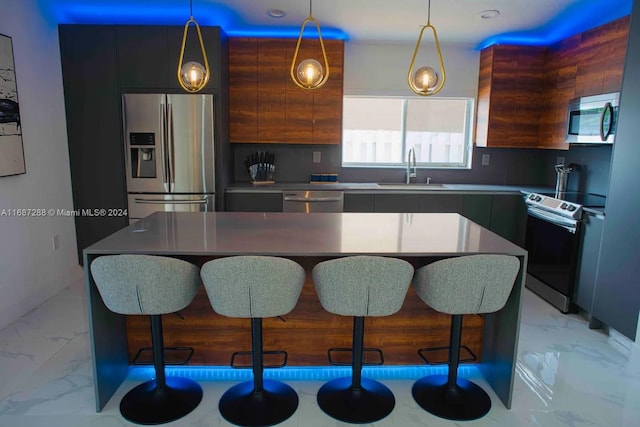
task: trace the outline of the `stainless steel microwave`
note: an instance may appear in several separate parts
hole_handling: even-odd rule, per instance
[[[568,105],[567,120],[566,142],[577,144],[610,144],[614,143],[617,122],[619,103],[619,92],[577,98],[570,101]]]

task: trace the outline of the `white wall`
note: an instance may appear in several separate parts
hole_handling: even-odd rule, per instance
[[[355,41],[345,43],[344,88],[344,95],[410,96],[415,96],[408,87],[407,80],[407,74],[415,46],[415,42],[406,43],[378,42],[360,42]],[[478,84],[479,52],[469,45],[457,44],[440,44],[446,73],[445,87],[435,96],[454,97],[476,97]],[[429,64],[416,61],[416,68],[428,64],[438,71],[436,56],[432,56],[435,51],[434,47],[426,42],[426,37],[420,49],[419,57],[426,57],[431,60]]]
[[[0,0],[0,33],[12,37],[27,174],[0,178],[0,213],[5,209],[32,208],[72,208],[72,201],[64,104],[57,25],[46,21],[40,14],[38,0]],[[0,328],[4,327],[61,290],[72,281],[81,279],[82,271],[77,264],[74,221],[71,217],[50,216],[35,218],[0,216]],[[53,252],[52,237],[58,234],[60,248]]]

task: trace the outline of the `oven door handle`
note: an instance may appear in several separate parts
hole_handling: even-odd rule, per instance
[[[563,228],[574,234],[576,233],[577,225],[577,221],[567,219],[551,214],[546,213],[542,211],[533,209],[528,209],[528,215],[546,221]]]

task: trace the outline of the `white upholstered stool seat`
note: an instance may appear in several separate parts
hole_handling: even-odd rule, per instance
[[[389,415],[395,406],[395,399],[392,392],[380,382],[362,377],[364,329],[364,318],[371,316],[386,316],[394,314],[401,308],[413,275],[414,270],[411,264],[403,260],[377,256],[353,256],[321,262],[315,266],[312,273],[315,288],[321,304],[326,311],[340,315],[354,317],[352,352],[352,377],[338,378],[323,385],[318,392],[317,399],[319,406],[325,413],[338,420],[351,423],[372,423]]]
[[[176,420],[191,412],[202,400],[202,389],[196,382],[183,378],[165,377],[164,366],[164,352],[161,315],[177,312],[190,304],[197,292],[200,282],[199,269],[186,261],[165,257],[142,255],[111,255],[98,257],[91,263],[90,270],[101,297],[108,309],[116,313],[127,315],[149,315],[151,323],[152,345],[155,373],[155,378],[137,386],[126,394],[120,402],[120,411],[124,418],[135,423],[149,425],[161,424]]]
[[[300,265],[289,259],[265,256],[232,256],[213,260],[204,264],[201,269],[201,276],[214,312],[224,316],[239,318],[251,318],[253,380],[237,384],[226,391],[219,401],[219,409],[223,417],[231,423],[242,426],[269,426],[285,421],[296,411],[298,404],[298,396],[290,386],[281,382],[263,379],[263,367],[262,318],[282,316],[290,312],[295,307],[305,280],[305,271]]]
[[[417,294],[422,301],[435,310],[452,315],[451,331],[449,350],[448,375],[428,376],[417,381],[412,388],[413,397],[420,406],[427,411],[442,418],[454,420],[473,420],[483,416],[491,409],[491,400],[487,393],[477,385],[465,379],[458,378],[457,373],[458,368],[463,314],[479,314],[496,312],[504,307],[510,295],[520,268],[519,259],[513,256],[488,254],[464,256],[437,261],[416,270],[413,283]]]

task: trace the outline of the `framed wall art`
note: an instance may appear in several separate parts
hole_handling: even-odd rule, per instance
[[[26,171],[25,167],[19,106],[12,42],[10,37],[0,34],[0,177],[9,175],[24,174]]]

